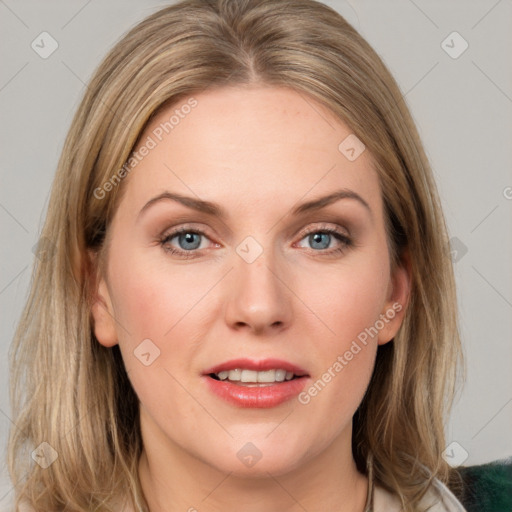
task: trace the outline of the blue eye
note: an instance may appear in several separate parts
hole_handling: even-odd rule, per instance
[[[165,251],[177,256],[190,259],[200,257],[202,252],[201,242],[203,238],[209,240],[205,233],[201,231],[192,229],[186,227],[182,227],[162,237],[159,241]],[[347,236],[336,229],[329,227],[313,230],[306,232],[300,242],[307,239],[310,246],[309,249],[318,256],[327,256],[342,253],[347,249],[353,245],[352,240]],[[337,242],[337,246],[331,247],[332,242]]]
[[[176,235],[172,238],[177,238],[179,242],[180,248],[186,250],[191,250],[198,249],[200,245],[201,241],[201,236],[199,233],[191,232],[183,232]]]
[[[307,233],[300,241],[307,239],[310,246],[316,252],[325,251],[321,254],[329,254],[341,252],[352,245],[352,241],[345,235],[332,228],[322,228]],[[329,248],[329,246],[333,239],[339,242],[339,247]]]
[[[188,258],[196,257],[198,255],[193,253],[200,248],[201,242],[201,238],[203,237],[207,238],[205,234],[201,232],[185,228],[181,228],[163,237],[160,241],[160,243],[167,252]],[[178,242],[178,248],[170,243],[176,238]]]
[[[332,236],[330,233],[321,232],[317,232],[312,234],[308,235],[308,240],[313,246],[313,248],[320,249],[327,249],[330,244]],[[315,244],[321,245],[319,246]]]

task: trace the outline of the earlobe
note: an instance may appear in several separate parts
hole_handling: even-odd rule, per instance
[[[100,344],[106,347],[112,347],[118,343],[117,333],[115,327],[114,313],[110,296],[105,278],[101,277],[92,279],[95,284],[93,285],[91,301],[91,320],[94,332],[97,339]]]
[[[397,333],[404,319],[410,297],[412,277],[412,270],[408,251],[404,251],[400,261],[393,270],[388,289],[388,295],[384,309],[380,315],[383,320],[384,326],[379,332],[378,339],[378,344],[382,345],[392,340]]]

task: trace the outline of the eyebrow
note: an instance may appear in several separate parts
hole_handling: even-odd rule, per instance
[[[206,214],[224,219],[228,216],[225,210],[221,206],[216,203],[166,191],[151,199],[143,206],[138,215],[139,217],[149,208],[156,203],[165,200],[171,200],[179,203],[187,207]],[[372,211],[368,203],[357,193],[349,189],[340,189],[330,194],[301,204],[295,207],[290,213],[294,216],[298,216],[307,212],[319,210],[341,199],[352,199],[357,201],[361,204],[372,214]]]

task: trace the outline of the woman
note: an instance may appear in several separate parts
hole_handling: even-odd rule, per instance
[[[72,124],[57,171],[42,239],[56,249],[35,267],[32,290],[16,334],[12,355],[14,419],[18,427],[10,432],[9,463],[19,503],[36,510],[109,511],[245,510],[376,511],[464,510],[446,485],[456,485],[456,475],[441,457],[445,446],[443,427],[453,392],[460,355],[454,283],[445,224],[432,174],[416,130],[397,85],[376,53],[338,13],[315,1],[186,0],[157,12],[132,29],[109,53],[94,76]]]

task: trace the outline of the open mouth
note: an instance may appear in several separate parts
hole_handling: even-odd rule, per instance
[[[269,386],[305,377],[283,369],[272,369],[263,371],[259,371],[237,368],[238,369],[227,370],[216,373],[209,373],[208,376],[214,380],[228,382],[237,385],[250,387],[261,386]]]
[[[283,359],[269,358],[261,360],[246,358],[240,358],[224,362],[208,368],[202,373],[202,377],[209,391],[218,397],[239,408],[271,408],[284,403],[294,398],[302,391],[310,379],[308,373],[298,366]]]

